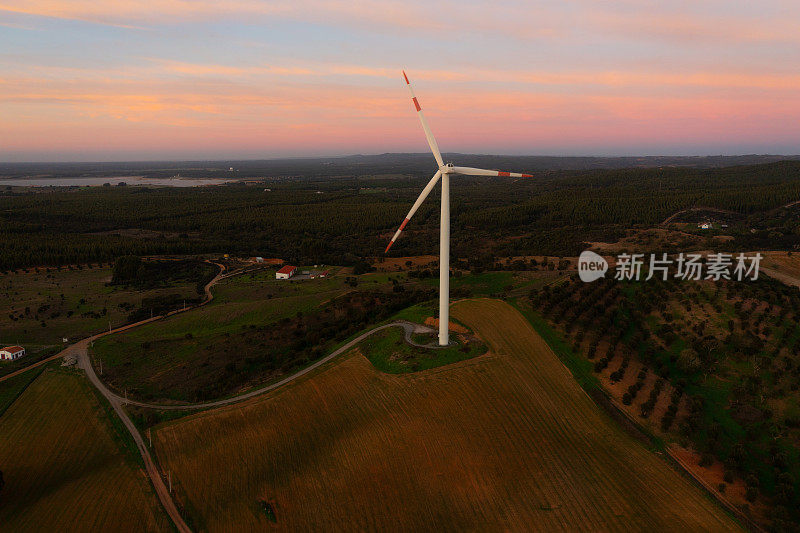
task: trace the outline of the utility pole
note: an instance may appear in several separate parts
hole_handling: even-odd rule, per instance
[[[148,433],[149,445],[151,449],[152,447],[152,441],[151,432],[151,428],[148,428]]]
[[[168,474],[169,490],[170,494],[172,493],[172,489],[171,474],[171,469],[170,471],[169,469]]]

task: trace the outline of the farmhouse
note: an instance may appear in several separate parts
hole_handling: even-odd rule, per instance
[[[25,355],[25,349],[20,346],[8,346],[0,349],[0,360],[14,360]]]
[[[295,273],[298,267],[290,265],[286,265],[276,272],[276,279],[288,279],[292,277]]]

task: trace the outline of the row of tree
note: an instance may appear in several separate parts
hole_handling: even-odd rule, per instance
[[[0,212],[0,270],[30,266],[113,260],[122,255],[224,253],[281,257],[291,262],[352,264],[362,258],[380,255],[427,178],[412,179],[354,180],[278,183],[269,188],[242,186],[203,188],[91,188],[87,190],[53,190],[5,197]],[[731,228],[736,238],[726,248],[752,246],[767,239],[787,249],[800,244],[800,224],[796,218],[766,214],[800,196],[800,162],[784,162],[765,165],[719,169],[642,169],[545,173],[533,180],[466,178],[453,184],[453,256],[472,257],[477,248],[502,256],[538,255],[575,256],[592,240],[614,240],[631,226],[656,224],[676,211],[698,205],[736,211],[751,218],[740,228]],[[416,256],[430,253],[438,232],[437,190],[421,208],[391,253]]]

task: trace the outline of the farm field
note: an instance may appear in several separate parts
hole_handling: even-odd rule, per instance
[[[12,405],[17,398],[41,373],[47,367],[44,365],[39,367],[28,370],[16,376],[9,378],[0,384],[0,416]]]
[[[453,316],[473,329],[488,345],[491,353],[451,365],[413,374],[390,375],[379,372],[356,350],[293,384],[257,399],[163,424],[152,431],[161,467],[172,470],[176,492],[198,530],[221,531],[264,529],[274,519],[283,530],[391,529],[396,530],[662,530],[723,531],[740,529],[707,495],[619,428],[583,392],[553,352],[518,312],[501,301],[480,299],[460,302],[453,307]]]
[[[0,466],[4,475],[5,485],[0,503],[0,529],[11,531],[170,531],[170,525],[142,471],[110,425],[106,414],[83,377],[71,371],[49,369],[44,371],[0,417]]]
[[[387,291],[388,274],[371,274],[358,277],[336,276],[323,279],[296,281],[275,281],[273,269],[223,279],[213,290],[215,298],[209,305],[117,335],[97,340],[93,349],[95,365],[102,361],[105,380],[118,391],[126,390],[136,398],[198,401],[222,397],[274,379],[323,356],[335,341],[339,341],[393,312],[419,300],[414,290],[395,292]]]
[[[216,380],[202,364],[214,350],[223,349],[250,327],[273,323],[279,320],[310,312],[322,302],[343,294],[349,289],[341,279],[332,278],[302,282],[279,282],[274,279],[274,271],[264,271],[223,280],[213,288],[214,298],[209,305],[117,335],[104,338],[96,342],[93,349],[95,363],[101,358],[107,381],[119,390],[126,388],[140,392],[146,397],[158,397],[161,391],[168,391],[179,382],[187,380],[187,374],[196,373],[191,379],[201,387]]]
[[[109,324],[114,327],[127,323],[130,312],[141,307],[143,300],[174,295],[190,299],[198,297],[194,283],[189,282],[142,290],[128,287],[107,285],[113,275],[110,267],[92,267],[84,266],[79,269],[38,268],[4,273],[0,279],[0,342],[7,344],[21,343],[26,347],[29,356],[35,356],[39,351],[62,346],[62,338],[75,339],[108,329]]]
[[[617,407],[658,439],[725,500],[754,521],[776,529],[797,518],[797,481],[800,469],[797,452],[800,435],[799,357],[800,351],[800,295],[797,290],[764,276],[755,282],[652,280],[648,283],[605,281],[588,284],[574,278],[559,287],[530,293],[530,300],[518,302],[542,332],[548,328],[564,349],[558,351],[564,361],[590,385],[600,383]]]
[[[800,256],[791,253],[770,251],[763,253],[764,257],[762,264],[769,269],[788,276],[800,281]],[[780,279],[789,284],[797,284],[797,280],[793,283]]]

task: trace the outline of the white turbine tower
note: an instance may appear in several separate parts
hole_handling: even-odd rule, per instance
[[[449,179],[451,175],[494,176],[517,177],[534,177],[530,174],[514,173],[455,166],[451,163],[444,163],[436,141],[429,127],[407,76],[403,70],[403,76],[409,89],[429,145],[438,165],[438,170],[423,190],[388,245],[385,252],[388,252],[409,221],[427,197],[440,178],[442,182],[440,227],[440,262],[439,327],[439,345],[444,346],[449,344],[449,288],[450,222]]]

